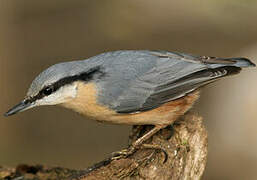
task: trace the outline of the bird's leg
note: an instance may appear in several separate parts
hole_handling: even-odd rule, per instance
[[[133,125],[132,129],[129,134],[129,137],[128,144],[131,145],[133,141],[133,139],[137,139],[141,137],[142,135],[143,133],[144,135],[145,130],[145,126],[139,125]]]
[[[137,149],[139,149],[142,144],[147,140],[150,138],[161,129],[165,128],[168,125],[156,125],[155,127],[138,139],[134,142],[132,144],[129,148],[123,150],[118,152],[114,152],[112,155],[112,158],[113,160],[123,158],[133,154],[136,150]],[[144,147],[144,146],[141,148],[147,148],[157,149],[156,146],[147,145],[147,147],[146,146]],[[160,149],[162,150],[161,147]]]
[[[135,148],[140,146],[140,145],[151,137],[160,130],[166,127],[168,125],[156,125],[155,127],[141,137],[139,138],[134,142],[133,142],[131,146],[135,147]]]

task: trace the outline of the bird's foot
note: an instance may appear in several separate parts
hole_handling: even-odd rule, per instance
[[[137,149],[135,146],[131,146],[127,148],[120,151],[114,152],[111,154],[111,160],[120,160],[118,159],[126,158],[131,155],[135,153]]]
[[[137,150],[142,149],[152,149],[156,151],[162,152],[164,155],[164,159],[163,163],[165,163],[166,162],[168,158],[168,154],[165,149],[164,150],[161,146],[152,144],[143,144],[139,146],[133,146],[133,145],[126,149],[120,150],[122,151],[114,152],[113,152],[111,156],[111,160],[118,160],[124,158],[126,158],[135,153]]]

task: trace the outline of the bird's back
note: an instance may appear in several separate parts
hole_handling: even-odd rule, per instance
[[[237,73],[241,70],[241,68],[255,65],[245,58],[232,58],[228,59],[200,56],[196,56],[180,53],[174,53],[163,51],[116,51],[102,54],[91,59],[90,61],[94,62],[99,61],[99,64],[104,74],[101,79],[96,79],[95,81],[98,88],[98,102],[120,113],[131,113],[150,110],[170,101],[180,98],[202,86],[221,77]]]

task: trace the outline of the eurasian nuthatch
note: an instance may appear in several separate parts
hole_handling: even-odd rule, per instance
[[[163,51],[133,50],[123,50],[121,51],[109,52],[98,55],[85,60],[60,63],[52,66],[45,70],[35,78],[30,87],[24,100],[20,103],[8,111],[5,115],[8,116],[37,106],[46,105],[60,105],[73,110],[82,114],[89,118],[104,122],[135,125],[154,125],[155,127],[136,141],[132,146],[138,146],[162,128],[172,124],[177,118],[187,112],[192,106],[199,96],[198,89],[202,86],[226,76],[239,73],[242,67],[256,66],[251,61],[245,58],[222,58],[202,56],[195,56],[182,53],[178,53]]]

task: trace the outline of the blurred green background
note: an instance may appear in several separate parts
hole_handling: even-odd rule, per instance
[[[0,92],[1,96],[0,107],[0,115],[24,97],[27,89],[36,75],[49,66],[58,62],[82,59],[107,51],[123,49],[155,49],[186,52],[194,54],[226,57],[237,56],[246,56],[257,64],[257,1],[251,0],[214,0],[204,1],[196,0],[192,1],[152,0],[90,0],[47,0],[41,1],[25,0],[0,0]],[[20,163],[43,164],[76,168],[84,168],[102,159],[112,152],[125,147],[130,127],[126,126],[100,124],[86,119],[75,113],[59,107],[41,107],[8,118],[0,117],[0,165],[14,166]],[[203,179],[207,180],[228,180],[257,179],[257,69],[247,69],[237,76],[228,78],[205,87],[200,100],[195,108],[203,117],[209,133],[209,153],[207,167]]]

